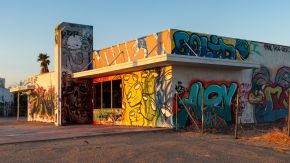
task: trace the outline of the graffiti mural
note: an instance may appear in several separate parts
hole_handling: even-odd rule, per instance
[[[176,117],[177,119],[179,128],[183,128],[189,125],[189,119],[188,114],[184,107],[187,107],[194,118],[201,124],[202,114],[201,106],[202,104],[202,99],[203,97],[204,117],[204,125],[208,127],[224,127],[234,122],[233,114],[236,97],[238,86],[238,84],[234,82],[222,81],[218,82],[214,81],[205,82],[207,81],[194,81],[189,85],[188,89],[180,85],[183,83],[179,82],[176,88],[182,88],[177,90],[179,98],[178,103],[177,113],[177,115],[175,114],[173,118],[174,123],[176,123]]]
[[[125,118],[129,121],[131,125],[138,126],[158,126],[158,122],[165,123],[170,123],[171,111],[171,106],[168,105],[168,101],[172,98],[171,91],[171,83],[172,73],[170,68],[163,68],[161,69],[156,69],[146,70],[138,73],[126,74],[123,77],[123,92],[124,96],[123,105],[126,110]]]
[[[253,112],[250,105],[251,105],[248,99],[250,91],[251,91],[251,83],[241,83],[239,86],[239,112],[242,114],[238,116],[240,117],[239,123],[241,121],[243,123],[254,123]]]
[[[128,74],[123,74],[116,77],[112,77],[98,78],[93,81],[102,81],[106,79],[111,79],[122,78],[122,108],[118,109],[94,109],[94,123],[96,124],[113,123],[117,125],[147,126],[158,127],[172,127],[172,106],[171,102],[173,94],[171,87],[172,79],[172,67],[161,67],[163,68],[158,68],[135,72]]]
[[[72,79],[72,74],[76,72],[87,70],[92,68],[92,65],[90,64],[92,57],[91,57],[93,49],[93,27],[91,26],[75,24],[67,23],[63,23],[58,26],[59,31],[56,31],[56,43],[61,49],[61,70],[60,72],[62,77],[61,84],[61,118],[62,116],[61,122],[62,124],[73,123],[89,123],[92,118],[92,112],[90,108],[91,102],[91,90],[90,81],[86,80],[80,80]],[[57,42],[60,41],[60,44]]]
[[[118,109],[114,108],[115,109],[94,109],[93,114],[93,124],[120,124],[122,123],[122,119],[124,112],[124,110],[122,113],[122,109]]]
[[[261,67],[260,69],[254,69],[252,77],[252,86],[251,91],[249,95],[249,102],[255,105],[255,118],[258,123],[269,122],[273,122],[286,119],[288,111],[288,91],[290,88],[290,67],[282,67],[277,70],[275,78],[271,80],[271,73],[269,68],[265,67]]]
[[[92,90],[91,89],[91,84],[89,80],[80,80],[72,79],[70,74],[64,74],[67,72],[63,72],[62,95],[62,101],[61,106],[62,110],[61,115],[62,113],[62,122],[63,124],[70,123],[90,123],[92,118],[91,103],[92,98],[91,95]]]
[[[193,33],[182,31],[174,31],[173,34],[173,42],[175,47],[173,48],[172,52],[173,54],[188,55],[193,56],[196,54],[201,57],[220,58],[224,59],[239,60],[245,60],[249,57],[250,51],[250,42],[245,40],[236,39],[232,39],[221,37],[214,35],[208,35]],[[194,53],[192,51],[193,49]]]
[[[157,126],[161,127],[164,126],[164,127],[168,126],[172,126],[172,104],[171,102],[174,96],[173,90],[172,87],[172,67],[165,67],[158,70],[159,76],[155,79],[156,81],[155,88],[156,108],[157,106],[158,110],[160,116],[158,117]]]
[[[94,58],[94,68],[100,68],[106,66],[118,64],[137,60],[163,54],[169,54],[171,51],[171,47],[170,32],[171,31],[168,30],[150,35],[120,44],[107,48],[95,51],[93,56]]]
[[[93,48],[92,42],[93,44],[92,30],[92,26],[91,28],[84,26],[87,28],[82,28],[82,26],[79,26],[71,25],[67,28],[61,32],[62,44],[62,68],[70,70],[72,72],[78,72],[88,68],[87,67],[91,59],[91,53]]]
[[[51,122],[54,122],[54,115],[56,103],[56,98],[57,98],[54,87],[49,87],[51,88],[46,89],[41,86],[38,86],[34,91],[33,89],[29,96],[28,107],[28,120],[31,121]]]

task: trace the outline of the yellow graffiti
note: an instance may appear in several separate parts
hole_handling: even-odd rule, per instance
[[[156,123],[157,113],[155,101],[154,90],[155,78],[159,75],[153,70],[146,70],[146,71],[123,75],[123,83],[124,93],[123,104],[126,109],[124,120],[131,123],[130,125],[139,126],[154,126]]]
[[[249,102],[252,103],[256,104],[260,103],[263,99],[264,98],[264,94],[262,93],[260,93],[256,95],[255,94],[251,92],[249,95]]]
[[[257,104],[263,102],[263,100],[269,101],[273,101],[272,97],[275,95],[277,99],[279,99],[281,95],[283,92],[283,91],[282,87],[278,86],[274,87],[268,86],[266,86],[262,92],[259,92],[256,96],[255,94],[251,92],[249,95],[249,102],[252,103]],[[285,98],[283,101],[283,105],[286,109],[288,106],[287,101]],[[273,103],[270,104],[273,105]],[[273,106],[270,107],[273,108]]]
[[[116,125],[148,126],[157,127],[155,126],[164,127],[170,127],[170,118],[172,115],[172,111],[171,107],[168,103],[171,99],[171,93],[172,67],[170,66],[165,67],[134,72],[127,74],[122,74],[118,75],[118,79],[122,79],[122,110],[121,107],[118,111],[118,113],[114,112],[117,108],[111,109],[103,109],[94,111],[94,124],[104,124],[108,123]],[[117,76],[110,76],[105,78],[106,80],[115,79]],[[100,82],[104,80],[103,78],[97,78],[93,80],[96,82]]]

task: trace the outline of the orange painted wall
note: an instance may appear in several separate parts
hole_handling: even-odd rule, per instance
[[[106,48],[99,50],[94,51],[93,58],[94,59],[93,64],[94,69],[103,67],[105,66],[114,65],[127,62],[134,61],[141,59],[163,54],[171,54],[172,49],[171,34],[170,30],[166,30],[157,33],[133,40]],[[116,59],[114,61],[114,58],[118,58]]]

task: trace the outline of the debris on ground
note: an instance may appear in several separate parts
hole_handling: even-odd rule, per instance
[[[282,131],[277,128],[274,128],[274,130],[266,133],[259,136],[254,136],[256,137],[249,138],[249,140],[256,141],[263,141],[273,143],[281,144],[290,145],[290,139],[287,135],[287,131],[285,127]]]
[[[285,128],[281,130],[277,128],[274,128],[274,129],[270,131],[257,136],[244,138],[242,139],[252,142],[265,142],[271,145],[272,148],[277,151],[281,152],[290,151],[290,139],[287,134],[287,129]]]

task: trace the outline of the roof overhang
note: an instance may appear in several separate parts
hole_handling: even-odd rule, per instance
[[[204,57],[190,56],[171,54],[165,54],[142,59],[140,59],[137,61],[133,61],[104,67],[90,70],[79,72],[73,74],[73,78],[93,78],[112,75],[119,74],[147,69],[156,67],[160,67],[170,65],[178,65],[195,67],[220,68],[242,69],[246,69],[259,68],[260,66],[259,64],[251,63],[246,61],[232,60],[227,59],[209,58]]]
[[[18,86],[10,88],[10,92],[26,92],[32,90],[36,89],[35,88],[35,86],[33,85],[27,85],[23,86]]]

